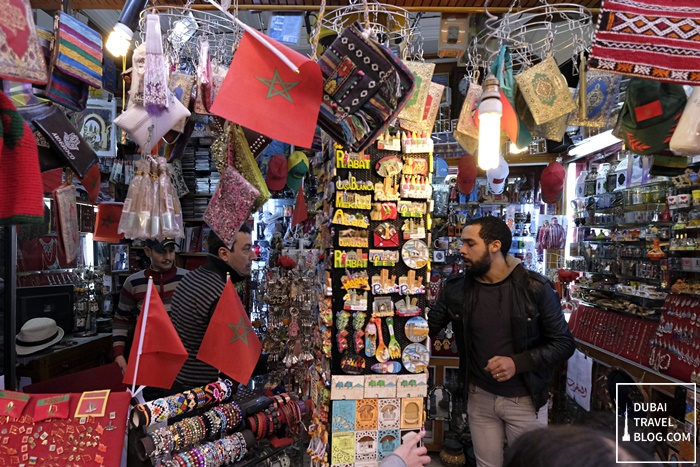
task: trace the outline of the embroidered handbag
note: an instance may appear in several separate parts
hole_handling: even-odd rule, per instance
[[[403,62],[413,75],[415,83],[415,88],[409,100],[399,114],[399,119],[420,123],[423,119],[425,105],[429,95],[430,85],[435,67],[435,63],[417,62]],[[432,133],[432,126],[430,130]]]
[[[567,114],[576,109],[576,104],[570,94],[566,80],[559,69],[554,58],[550,55],[541,62],[515,76],[515,80],[531,112],[536,124],[540,125]]]
[[[569,119],[569,114],[565,114],[552,120],[539,125],[535,123],[534,118],[526,102],[522,93],[516,90],[515,101],[515,109],[520,118],[527,127],[533,136],[539,137],[558,142],[562,142],[567,127],[567,123]]]
[[[479,128],[474,116],[481,98],[482,92],[482,87],[475,82],[471,82],[468,89],[459,117],[456,129],[452,131],[455,138],[466,151],[471,154],[476,153],[478,146]]]
[[[241,126],[236,124],[232,124],[230,130],[231,137],[229,141],[229,152],[232,152],[233,165],[246,179],[250,183],[257,189],[259,193],[252,210],[256,210],[263,206],[270,198],[270,192],[258,165],[250,149],[248,142],[244,136],[244,132]]]
[[[619,92],[622,75],[594,70],[588,70],[585,79],[585,116],[581,116],[579,108],[573,111],[568,125],[602,128],[607,128],[610,122],[610,118],[619,100]],[[574,100],[578,101],[581,87],[584,85],[581,80],[574,96]]]
[[[76,198],[77,194],[76,187],[72,183],[59,187],[53,191],[53,196],[55,208],[56,230],[58,235],[59,245],[65,254],[67,263],[72,262],[77,256],[79,241],[77,210]]]
[[[324,80],[324,89],[318,121],[320,127],[334,139],[355,152],[360,152],[370,146],[398,115],[410,98],[415,86],[413,74],[393,52],[363,35],[361,24],[357,22],[342,31],[336,39],[324,52],[318,61]]]
[[[39,149],[41,172],[69,165],[79,178],[84,178],[88,171],[98,160],[97,156],[93,149],[82,137],[78,131],[62,111],[54,104],[47,102],[17,108],[22,116],[29,124],[37,139]]]
[[[182,119],[191,115],[188,109],[168,91],[169,105],[160,115],[156,116],[150,115],[144,106],[139,104],[130,105],[127,110],[117,117],[113,122],[126,131],[129,135],[141,148],[145,152],[150,152],[164,135],[169,131]]]
[[[232,248],[237,232],[246,221],[250,215],[259,193],[241,174],[229,165],[221,176],[216,190],[204,214],[204,220],[229,249]]]
[[[430,134],[432,133],[436,118],[439,111],[440,103],[445,86],[433,82],[429,82],[429,93],[420,119],[418,122],[399,118],[400,126],[405,129],[413,132]]]
[[[170,75],[169,82],[169,89],[182,104],[187,108],[189,107],[195,82],[195,76],[178,72],[174,72]],[[171,130],[175,131],[179,133],[183,133],[187,119],[186,117],[179,120]]]
[[[46,84],[48,79],[46,63],[39,44],[30,3],[28,0],[19,0],[15,2],[4,3],[2,16],[7,20],[0,21],[0,41],[3,45],[0,49],[0,78],[37,84]]]

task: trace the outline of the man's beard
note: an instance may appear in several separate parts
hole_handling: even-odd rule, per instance
[[[491,258],[487,250],[477,261],[474,262],[464,259],[465,264],[464,271],[465,275],[473,277],[480,277],[487,273],[490,269],[491,265]]]

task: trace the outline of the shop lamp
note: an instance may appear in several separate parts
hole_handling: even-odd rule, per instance
[[[139,16],[148,3],[148,0],[128,0],[125,4],[119,19],[109,36],[105,45],[106,49],[115,57],[121,57],[126,55],[132,40],[134,32],[133,30],[137,24]]]
[[[495,76],[490,75],[485,78],[482,86],[483,90],[481,100],[478,108],[479,128],[478,157],[478,166],[483,170],[495,169],[499,165],[500,145],[500,139],[502,108],[500,97],[499,81]]]

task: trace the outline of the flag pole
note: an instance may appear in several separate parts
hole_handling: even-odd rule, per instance
[[[244,30],[252,35],[263,45],[290,68],[293,72],[299,73],[298,67],[287,57],[265,39],[263,35],[253,28],[244,23],[214,0],[205,0],[219,10],[244,29]]]
[[[140,359],[143,349],[143,343],[145,339],[146,324],[148,316],[153,281],[152,277],[149,277],[146,296],[144,303],[143,314],[137,351],[136,362],[134,370],[134,376],[131,389],[132,396],[135,396],[136,382],[139,369]]]

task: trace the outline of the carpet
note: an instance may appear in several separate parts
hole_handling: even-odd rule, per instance
[[[598,20],[597,30],[589,63],[589,68],[632,76],[694,86],[700,85],[700,2],[696,0],[604,0]]]

